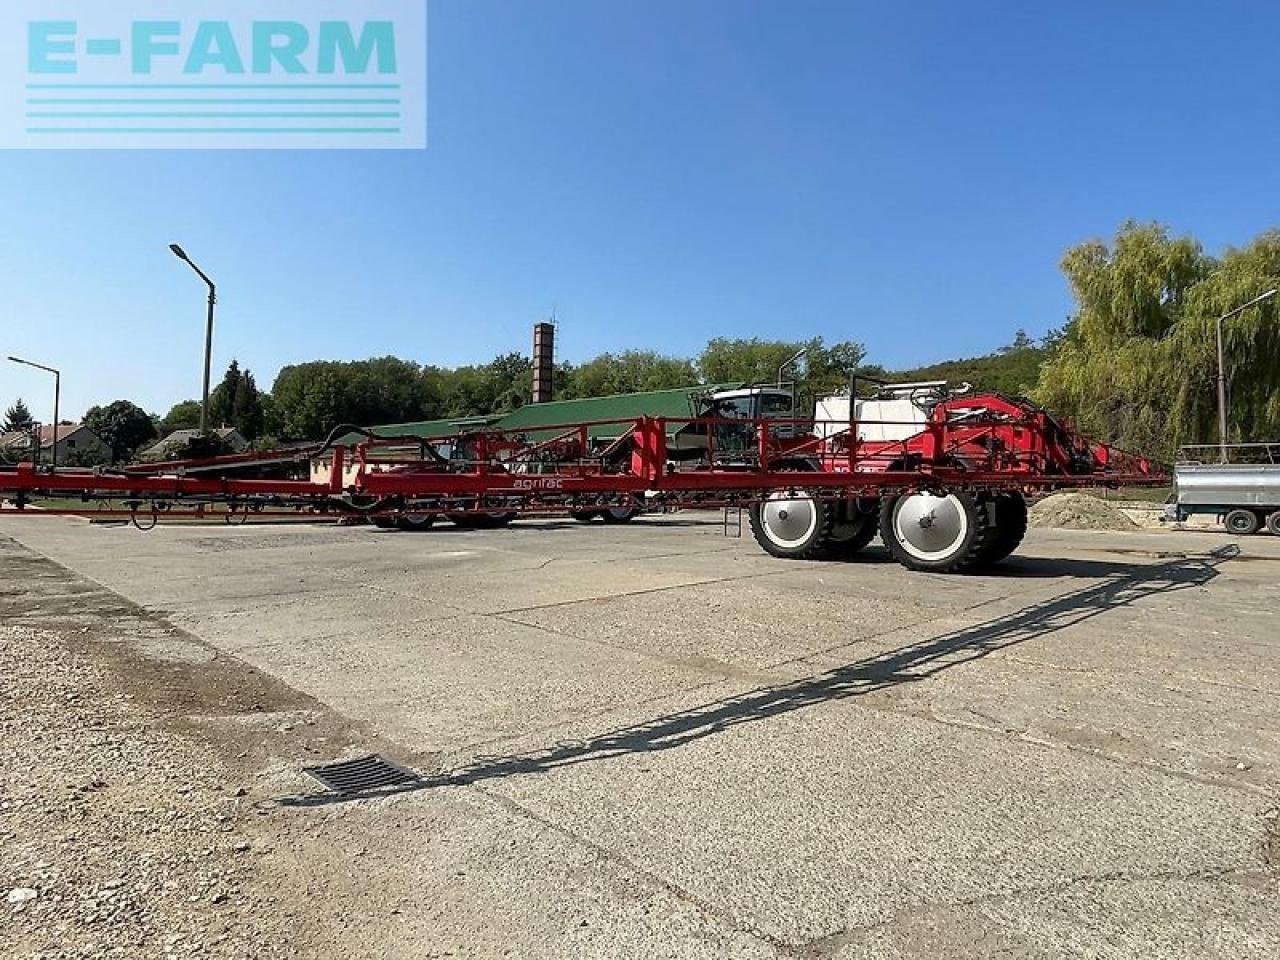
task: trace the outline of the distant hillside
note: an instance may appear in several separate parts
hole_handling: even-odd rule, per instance
[[[991,354],[976,357],[943,361],[935,364],[889,373],[886,378],[894,381],[945,380],[952,383],[969,382],[978,390],[990,390],[1012,395],[1022,395],[1030,393],[1037,383],[1040,367],[1054,352],[1056,345],[1052,340],[1037,344],[1020,331],[1014,343]]]

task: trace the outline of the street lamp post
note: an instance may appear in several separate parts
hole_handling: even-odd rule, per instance
[[[174,255],[188,264],[207,285],[209,290],[204,359],[202,396],[200,418],[200,432],[202,436],[206,433],[208,400],[209,394],[211,354],[216,298],[216,285],[189,257],[180,245],[175,243],[168,246]]]
[[[51,465],[51,470],[56,471],[57,465],[57,452],[59,421],[60,389],[60,371],[54,368],[9,355],[9,360],[15,363],[35,368],[53,374],[55,378],[55,387]],[[37,451],[38,453],[39,437],[37,431]]]
[[[1242,313],[1246,310],[1267,300],[1277,294],[1278,288],[1273,288],[1219,317],[1216,322],[1217,372],[1217,397],[1220,463],[1228,462],[1227,449],[1228,432],[1227,421],[1227,410],[1223,331],[1223,326],[1226,321]]]

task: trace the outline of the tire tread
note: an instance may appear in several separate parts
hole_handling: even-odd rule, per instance
[[[990,520],[991,504],[985,498],[965,493],[956,493],[969,515],[973,530],[967,544],[952,557],[937,561],[924,561],[914,557],[901,546],[893,530],[894,508],[903,497],[886,497],[882,505],[880,517],[880,531],[883,542],[895,560],[909,569],[920,572],[961,573],[982,565],[985,557],[991,549],[991,541],[997,528]]]

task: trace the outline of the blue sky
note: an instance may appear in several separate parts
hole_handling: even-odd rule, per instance
[[[237,356],[267,386],[284,363],[390,354],[443,365],[485,361],[501,351],[527,350],[531,323],[557,309],[563,360],[634,347],[693,355],[710,336],[857,339],[889,367],[987,351],[1009,341],[1017,326],[1037,334],[1062,323],[1072,304],[1056,265],[1067,245],[1112,232],[1123,218],[1157,219],[1199,237],[1214,251],[1278,224],[1280,126],[1276,120],[1280,4],[1106,0],[915,3],[547,0],[431,0],[429,149],[421,152],[0,152],[0,349],[63,367],[65,414],[123,397],[159,412],[199,391],[204,288],[165,248],[180,241],[220,283],[215,369]],[[38,373],[0,363],[0,405],[20,394],[42,408],[48,388]]]

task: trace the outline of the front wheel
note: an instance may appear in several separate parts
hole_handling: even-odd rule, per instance
[[[640,511],[638,507],[630,506],[632,507],[622,507],[608,508],[600,512],[600,515],[606,524],[621,524],[628,523],[639,515]]]
[[[992,529],[989,502],[967,493],[936,495],[926,491],[887,498],[883,501],[880,519],[880,530],[883,541],[896,561],[912,570],[928,572],[960,572],[981,564],[987,554]]]
[[[819,559],[830,536],[835,512],[821,501],[804,493],[795,494],[779,491],[772,494],[763,502],[752,505],[749,512],[751,529],[756,540],[764,550],[773,556],[786,559]]]
[[[428,513],[403,513],[396,518],[396,524],[399,529],[412,532],[422,532],[428,530],[434,525],[436,515]]]

